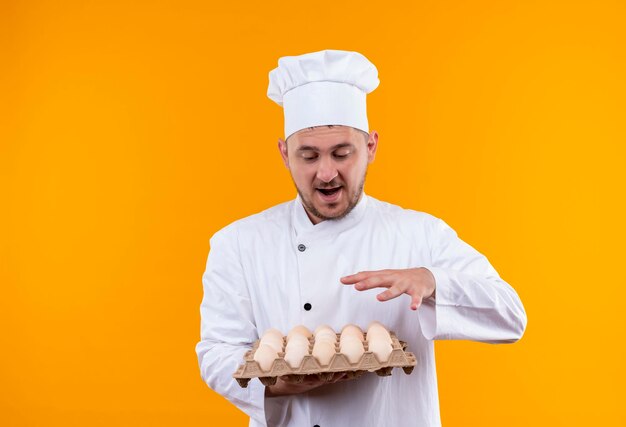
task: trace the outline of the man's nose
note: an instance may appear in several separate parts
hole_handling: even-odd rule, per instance
[[[320,162],[318,168],[316,178],[325,183],[331,182],[338,174],[338,172],[335,164],[331,159],[327,157],[323,157]]]

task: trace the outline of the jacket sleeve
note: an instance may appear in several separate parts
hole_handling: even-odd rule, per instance
[[[422,332],[427,339],[464,339],[489,343],[507,343],[519,341],[525,331],[527,320],[524,308],[515,290],[499,276],[486,257],[459,238],[456,232],[442,220],[433,217],[433,221],[426,225],[431,252],[432,265],[426,267],[434,274],[436,285],[435,298],[426,299],[418,311]]]
[[[201,341],[197,343],[196,350],[201,376],[210,388],[224,397],[261,425],[266,425],[264,409],[265,387],[258,381],[250,381],[247,388],[241,388],[232,376],[243,361],[244,353],[251,348],[258,335],[252,311],[252,306],[241,265],[236,231],[230,226],[214,235],[209,242],[211,246],[202,280],[204,293],[200,308],[201,322]]]

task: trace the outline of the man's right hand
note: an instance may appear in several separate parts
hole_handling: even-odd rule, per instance
[[[315,375],[306,375],[301,382],[297,382],[294,376],[287,375],[278,377],[276,383],[271,386],[266,386],[265,391],[265,397],[271,397],[289,395],[307,392],[324,385],[331,384],[340,381],[348,380],[346,373],[338,373],[340,372],[334,374],[330,381],[321,380]]]

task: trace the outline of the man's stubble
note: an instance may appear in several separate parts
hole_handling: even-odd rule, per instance
[[[312,215],[323,221],[330,220],[339,220],[343,218],[349,214],[354,208],[358,204],[360,196],[363,192],[364,184],[366,178],[367,172],[367,168],[362,179],[358,188],[354,195],[352,197],[346,209],[338,215],[331,217],[326,216],[317,210],[311,201],[305,198],[303,194],[298,187],[292,177],[292,179],[303,204],[308,212]],[[330,204],[331,207],[334,204]],[[344,185],[344,189],[346,188]]]

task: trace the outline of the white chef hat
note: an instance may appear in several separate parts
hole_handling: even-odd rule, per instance
[[[345,125],[369,132],[366,108],[366,95],[374,90],[379,84],[377,68],[364,56],[357,52],[334,50],[325,50],[296,56],[286,56],[279,59],[278,66],[269,73],[268,97],[284,108],[284,123],[285,139],[295,132],[304,128],[322,125]]]

